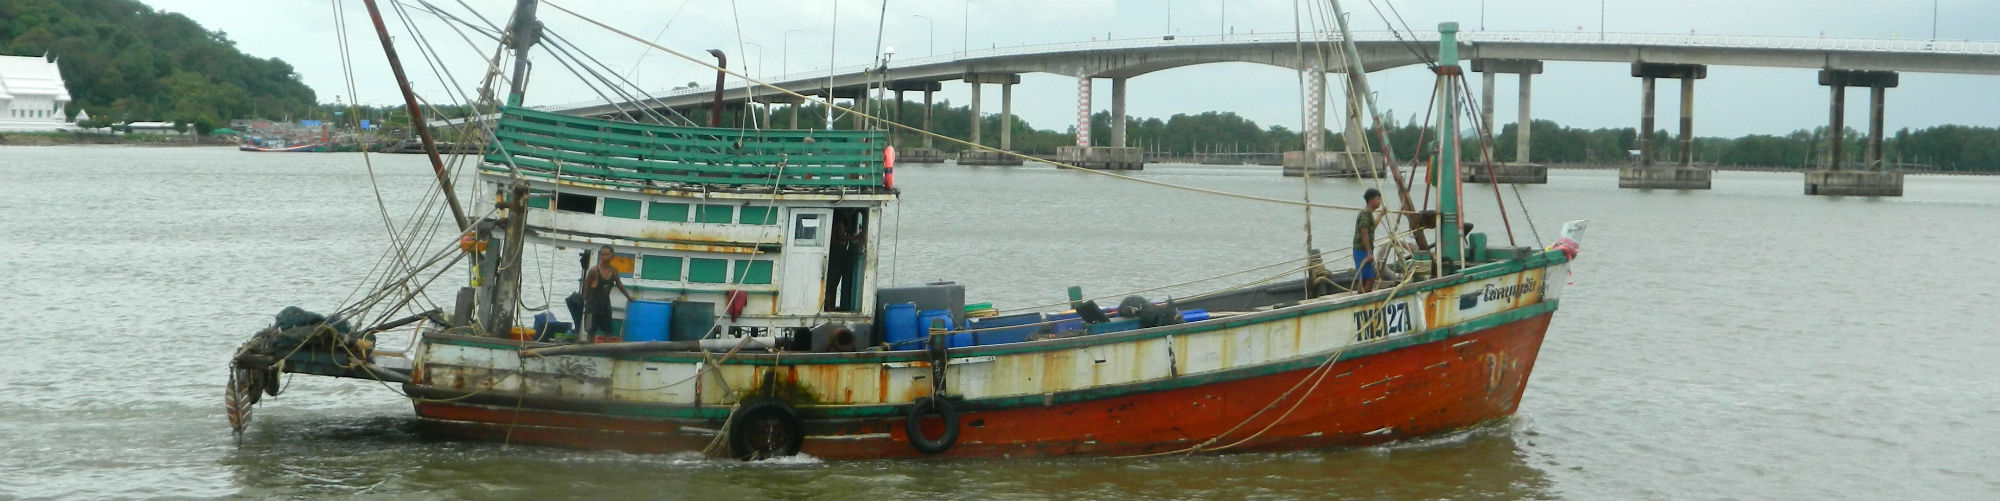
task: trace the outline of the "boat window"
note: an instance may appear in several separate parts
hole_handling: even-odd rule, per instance
[[[557,200],[557,210],[562,211],[595,214],[597,210],[598,197],[568,193],[559,193]]]
[[[697,222],[706,223],[726,224],[734,222],[735,215],[734,211],[736,207],[729,205],[698,205],[697,216]]]
[[[740,209],[739,223],[753,225],[777,225],[776,209],[772,207],[754,206],[745,206]]]
[[[682,280],[683,258],[672,256],[661,256],[647,255],[642,258],[642,264],[640,270],[640,278],[652,280],[659,280],[678,281]]]
[[[641,202],[634,200],[606,197],[603,201],[603,216],[631,219],[639,219],[641,210]]]
[[[648,208],[647,219],[655,221],[686,222],[690,212],[688,204],[678,203],[672,203],[652,202]]]
[[[808,246],[817,247],[825,245],[822,238],[823,232],[821,214],[798,214],[795,221],[792,243],[796,246]]]
[[[734,260],[733,282],[743,284],[771,284],[773,276],[773,262],[769,260]]]
[[[690,258],[689,263],[688,281],[698,283],[727,283],[729,260],[720,259]]]

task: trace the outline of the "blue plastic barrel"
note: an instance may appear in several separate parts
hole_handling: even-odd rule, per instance
[[[923,336],[928,337],[931,329],[941,327],[948,331],[954,329],[953,318],[950,310],[942,309],[926,310],[920,312],[917,319]],[[973,344],[973,336],[969,333],[949,334],[946,341],[948,347],[958,347],[969,346]],[[922,344],[927,347],[928,341]]]
[[[654,341],[666,341],[669,337],[669,325],[671,321],[673,308],[670,302],[644,300],[632,300],[627,305],[622,339],[627,342]]]
[[[905,347],[901,343],[921,339],[925,336],[918,320],[918,312],[914,303],[907,302],[887,305],[880,320],[882,322],[885,341],[900,348]]]
[[[949,310],[941,309],[934,310],[925,310],[920,312],[917,318],[919,326],[923,329],[925,334],[928,335],[928,330],[940,321],[944,329],[949,330],[954,330],[953,318]]]
[[[1210,314],[1204,309],[1192,309],[1180,311],[1183,322],[1195,322],[1210,319]]]

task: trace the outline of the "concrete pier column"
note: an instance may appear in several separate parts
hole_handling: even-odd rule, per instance
[[[1829,87],[1829,148],[1826,169],[1805,173],[1804,193],[1810,195],[1855,196],[1902,196],[1903,174],[1884,170],[1882,144],[1886,89],[1899,85],[1899,74],[1895,72],[1826,69],[1819,72],[1819,84]],[[1845,87],[1870,87],[1869,135],[1859,169],[1843,170],[1845,142]]]
[[[1011,91],[1012,83],[1002,83],[1002,108],[1000,126],[1000,149],[1011,151],[1011,122],[1012,118],[1011,111]]]
[[[1875,171],[1882,171],[1884,167],[1883,149],[1884,129],[1884,119],[1886,88],[1881,86],[1870,86],[1870,135],[1868,140],[1864,157],[1868,168]]]
[[[1088,76],[1080,76],[1078,82],[1078,103],[1076,111],[1076,145],[1058,147],[1054,161],[1073,166],[1096,170],[1143,170],[1144,154],[1137,148],[1125,147],[1125,131],[1124,122],[1126,77],[1112,77],[1111,136],[1108,146],[1093,146],[1091,136],[1092,100],[1093,79]]]
[[[1518,117],[1516,127],[1516,149],[1513,163],[1497,163],[1490,169],[1465,169],[1462,174],[1464,181],[1523,184],[1545,184],[1547,180],[1547,166],[1532,164],[1530,150],[1532,131],[1531,102],[1532,76],[1543,71],[1543,62],[1538,60],[1510,59],[1473,59],[1471,66],[1474,71],[1482,73],[1485,102],[1481,109],[1484,126],[1497,137],[1498,131],[1494,116],[1495,82],[1499,74],[1517,74],[1519,78]]]
[[[921,81],[907,80],[891,82],[888,88],[894,92],[893,110],[893,119],[898,124],[907,126],[918,117],[906,117],[908,104],[905,100],[907,92],[919,92],[923,94],[922,123],[920,130],[925,133],[915,137],[898,127],[891,135],[897,150],[898,163],[928,164],[943,163],[946,158],[942,152],[932,148],[933,140],[928,133],[932,131],[932,101],[934,92],[941,90],[942,86],[938,81]],[[916,146],[918,142],[911,140],[921,138],[921,146]]]
[[[1127,77],[1112,77],[1111,136],[1110,147],[1126,147],[1127,143],[1126,118],[1126,93]]]
[[[1681,104],[1680,127],[1680,167],[1685,168],[1692,167],[1693,153],[1693,114],[1694,78],[1690,75],[1681,77]]]
[[[1309,66],[1304,69],[1305,85],[1305,107],[1301,130],[1303,151],[1286,151],[1281,158],[1283,176],[1339,177],[1353,177],[1361,171],[1355,167],[1359,162],[1348,160],[1349,155],[1345,152],[1327,152],[1323,140],[1326,132],[1325,119],[1326,72],[1317,66]]]
[[[1363,117],[1365,113],[1365,104],[1362,100],[1350,95],[1346,99],[1346,124],[1342,135],[1348,152],[1362,151],[1367,141],[1366,132]]]
[[[803,103],[794,103],[788,106],[790,113],[790,128],[795,130],[799,128],[799,117]]]
[[[973,80],[971,91],[971,105],[970,141],[974,144],[983,144],[981,141],[981,124],[982,120],[981,107],[981,90],[982,84]]]
[[[1531,155],[1530,155],[1532,124],[1531,106],[1532,84],[1532,73],[1520,73],[1519,78],[1519,96],[1517,130],[1517,145],[1515,163],[1525,165],[1530,164]]]
[[[1002,88],[1002,115],[999,147],[1004,150],[1011,147],[1011,86],[1020,83],[1019,75],[1010,73],[966,73],[962,79],[973,85],[973,97],[972,108],[974,117],[971,131],[972,141],[981,145],[983,116],[979,110],[981,106],[980,91],[984,84],[1000,84]],[[1019,157],[1001,152],[974,150],[968,150],[960,153],[958,160],[959,165],[982,165],[1005,166],[1021,165],[1022,161]]]
[[[1643,77],[1641,123],[1637,136],[1640,148],[1640,157],[1639,166],[1648,167],[1652,165],[1653,161],[1652,138],[1654,129],[1655,103],[1655,79],[1651,77]]]
[[[872,86],[864,85],[852,99],[852,108],[861,113],[851,113],[853,130],[866,130],[870,128],[868,116],[876,116],[875,111],[871,109],[868,95]]]
[[[1079,77],[1078,86],[1077,125],[1076,146],[1083,147],[1091,147],[1090,128],[1091,98],[1092,84],[1090,76]]]
[[[904,91],[899,89],[894,91],[893,112],[894,121],[899,124],[903,124],[903,111],[905,100]]]
[[[1693,82],[1706,77],[1706,65],[1637,62],[1632,64],[1631,75],[1642,79],[1642,103],[1641,130],[1637,133],[1641,148],[1641,158],[1637,166],[1620,168],[1619,188],[1658,189],[1711,189],[1712,171],[1692,166],[1693,152],[1693,124]],[[1681,125],[1679,133],[1680,153],[1677,164],[1672,167],[1654,167],[1655,143],[1653,139],[1657,80],[1663,78],[1679,79],[1681,83]]]
[[[1828,169],[1834,171],[1840,171],[1845,160],[1844,149],[1844,123],[1845,85],[1835,85],[1830,87],[1830,107]]]
[[[1324,151],[1323,138],[1325,127],[1325,106],[1326,74],[1318,67],[1307,67],[1306,111],[1305,122],[1302,131],[1305,151],[1310,153]]]
[[[926,89],[924,93],[923,129],[927,132],[933,132],[932,121],[933,109],[933,91]],[[933,139],[931,135],[927,134],[923,136],[923,148],[933,148]]]
[[[1492,72],[1482,72],[1481,129],[1488,134],[1497,135],[1498,131],[1494,128],[1495,90],[1496,75]]]

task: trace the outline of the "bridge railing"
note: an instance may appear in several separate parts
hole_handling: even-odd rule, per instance
[[[2000,41],[1847,38],[1695,34],[1568,32],[1473,32],[1461,33],[1460,40],[1468,44],[1497,43],[1636,46],[1867,52],[1911,54],[1967,55],[2000,55]],[[1287,32],[1130,38],[1034,44],[979,49],[890,61],[893,69],[1017,56],[1187,46],[1248,45],[1302,42],[1329,43],[1340,41],[1337,33],[1321,31],[1303,35]],[[824,69],[807,70],[757,78],[768,83],[792,84],[796,88],[813,89],[812,81],[861,74],[873,65],[863,64]],[[1435,32],[1362,31],[1354,33],[1355,42],[1389,42],[1404,41],[1428,47],[1438,40]],[[657,98],[713,93],[712,85],[692,88],[653,91],[648,94]],[[557,110],[604,106],[603,99],[546,107]],[[732,78],[731,89],[741,89],[740,82]]]

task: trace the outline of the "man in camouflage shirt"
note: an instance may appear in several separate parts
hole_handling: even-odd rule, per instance
[[[1353,257],[1357,273],[1358,284],[1355,288],[1356,293],[1366,293],[1374,290],[1376,279],[1376,262],[1372,247],[1374,240],[1374,229],[1377,224],[1377,214],[1381,206],[1381,193],[1376,188],[1370,188],[1364,192],[1365,209],[1357,216],[1353,246]]]

